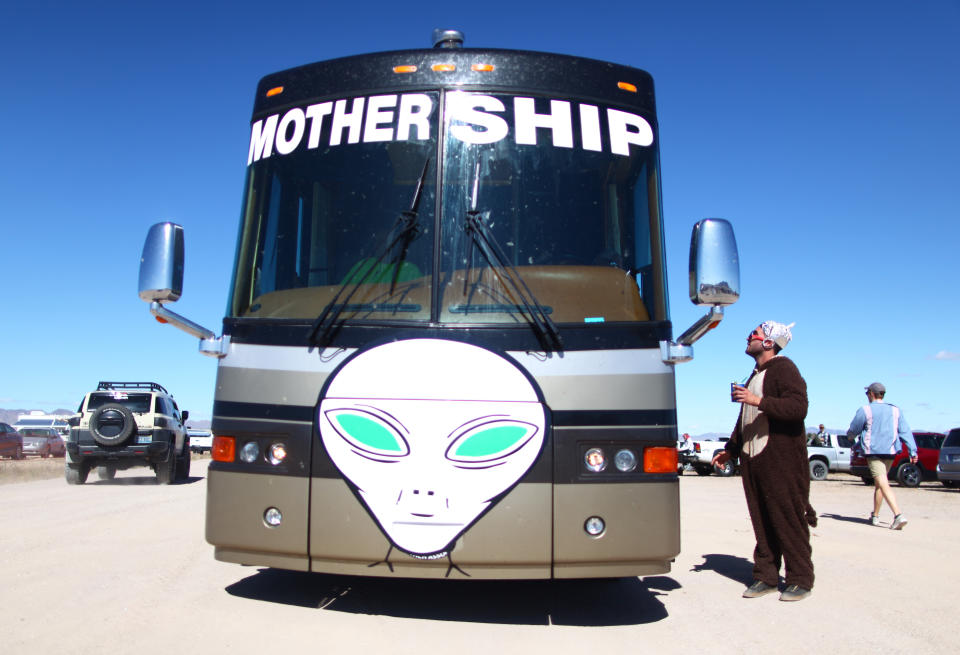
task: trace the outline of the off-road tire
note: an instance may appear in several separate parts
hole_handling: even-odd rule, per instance
[[[101,465],[97,467],[97,472],[99,480],[114,480],[117,470],[116,465],[107,464],[105,465]]]
[[[156,463],[156,476],[159,484],[166,485],[173,483],[176,479],[177,461],[177,457],[175,451],[174,445],[172,442],[168,449],[166,458]]]
[[[177,459],[175,476],[177,481],[183,481],[188,479],[190,470],[191,460],[191,450],[189,444],[189,438],[186,438],[181,454]]]
[[[821,481],[827,478],[829,471],[828,465],[820,459],[814,459],[809,462],[810,479],[816,481]]]
[[[125,406],[115,403],[108,403],[94,410],[90,416],[89,423],[89,430],[95,441],[99,444],[105,446],[117,446],[122,444],[137,432],[136,421],[131,411]]]
[[[82,462],[75,466],[65,465],[65,478],[68,484],[75,485],[84,484],[86,481],[91,467],[87,464]]]

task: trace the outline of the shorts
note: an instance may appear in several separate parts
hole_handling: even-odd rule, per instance
[[[892,466],[893,459],[889,458],[867,457],[868,468],[873,478],[877,479],[881,477],[885,479]]]

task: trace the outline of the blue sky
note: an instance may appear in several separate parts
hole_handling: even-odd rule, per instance
[[[847,426],[869,382],[882,380],[914,429],[944,430],[960,425],[955,397],[960,366],[960,307],[951,270],[960,231],[960,48],[960,2],[953,0],[814,2],[549,2],[421,3],[215,2],[6,2],[0,10],[2,90],[0,108],[0,237],[3,243],[0,408],[69,409],[100,379],[160,381],[197,419],[210,419],[216,362],[197,353],[195,339],[154,321],[136,295],[138,259],[148,225],[166,219],[185,225],[187,244],[185,294],[172,309],[218,332],[226,303],[246,160],[250,114],[256,82],[267,73],[314,61],[365,52],[428,46],[433,27],[464,30],[467,46],[544,50],[607,60],[649,70],[656,82],[672,313],[677,335],[703,313],[685,297],[690,226],[702,216],[731,219],[740,245],[742,297],[718,329],[695,345],[695,360],[678,368],[678,429],[696,434],[730,430],[736,416],[727,385],[748,375],[752,362],[743,353],[746,335],[762,319],[795,322],[794,340],[783,353],[794,359],[809,384],[809,425]]]

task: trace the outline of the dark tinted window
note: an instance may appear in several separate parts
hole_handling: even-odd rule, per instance
[[[949,432],[943,445],[945,447],[960,447],[960,429],[954,429]]]
[[[91,394],[87,406],[87,411],[92,411],[106,404],[121,404],[134,412],[141,413],[149,412],[151,405],[151,395],[148,393],[133,393],[117,392],[115,393],[97,393]]]
[[[914,433],[914,437],[918,447],[933,449],[939,449],[943,440],[943,436],[929,433]]]

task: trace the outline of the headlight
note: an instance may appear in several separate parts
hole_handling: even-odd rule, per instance
[[[254,462],[259,457],[259,447],[256,441],[250,441],[243,446],[240,452],[240,458],[243,462],[250,463]]]
[[[271,464],[276,466],[283,462],[287,454],[285,444],[281,443],[273,443],[268,450],[267,459]]]
[[[584,463],[587,469],[592,472],[601,472],[606,468],[607,464],[605,456],[602,450],[598,448],[590,448],[585,454],[584,459]]]
[[[615,458],[615,465],[618,470],[622,472],[629,472],[634,470],[637,466],[638,460],[635,454],[631,450],[623,449],[616,453]]]

